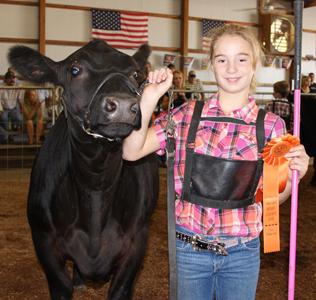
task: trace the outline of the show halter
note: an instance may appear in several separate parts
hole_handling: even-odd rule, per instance
[[[77,121],[84,132],[92,137],[97,138],[105,139],[111,142],[115,141],[115,139],[105,137],[92,131],[90,127],[90,123],[88,119],[90,112],[91,107],[94,102],[96,98],[95,98],[97,94],[103,86],[107,82],[114,77],[121,77],[126,85],[132,93],[138,95],[136,96],[141,97],[144,87],[147,81],[145,81],[138,87],[130,81],[128,77],[124,74],[117,72],[107,75],[101,82],[96,89],[93,94],[87,108],[86,109],[84,115],[84,119],[76,115],[69,106],[68,107],[64,98],[64,94],[62,97],[62,101],[65,112],[65,116],[67,119],[68,114],[75,120]]]

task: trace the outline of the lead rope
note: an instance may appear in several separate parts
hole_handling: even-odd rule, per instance
[[[174,173],[174,167],[175,145],[175,124],[172,118],[171,110],[173,109],[173,102],[172,98],[173,94],[173,90],[169,90],[168,93],[169,97],[168,114],[168,119],[166,132],[167,136],[167,145],[166,149],[167,159],[167,202],[168,230],[168,245],[169,267],[169,300],[177,300],[177,275],[176,252],[176,240],[175,205],[175,196]]]

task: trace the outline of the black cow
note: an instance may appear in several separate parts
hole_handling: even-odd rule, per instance
[[[316,128],[316,96],[312,95],[305,95],[307,94],[301,96],[301,123],[300,134],[301,142],[304,146],[308,155],[314,158],[313,168],[314,170],[311,182],[312,186],[316,186],[316,136],[315,132]]]
[[[139,84],[138,80],[142,80],[141,71],[145,64],[150,53],[149,45],[144,45],[132,56],[119,52],[102,41],[96,40],[89,43],[62,61],[56,62],[27,47],[15,46],[9,51],[9,60],[13,67],[26,79],[35,83],[49,82],[64,87],[63,98],[64,110],[49,133],[34,163],[32,170],[27,211],[36,253],[46,275],[52,299],[72,299],[73,287],[82,285],[87,281],[95,281],[110,282],[108,299],[131,299],[135,277],[144,257],[148,230],[148,223],[158,195],[158,166],[156,158],[152,155],[133,163],[122,160],[122,141],[132,130],[140,127],[141,114],[139,106]],[[73,261],[73,277],[68,274],[66,268],[66,261]]]

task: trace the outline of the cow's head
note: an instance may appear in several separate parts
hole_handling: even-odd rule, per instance
[[[44,83],[49,82],[63,87],[64,91],[63,97],[65,109],[70,116],[75,119],[84,130],[96,137],[117,138],[124,138],[135,128],[139,128],[141,118],[139,106],[139,85],[145,79],[143,71],[150,52],[149,45],[144,45],[132,56],[127,55],[113,48],[103,41],[95,40],[81,48],[62,61],[56,62],[30,48],[22,46],[14,46],[9,53],[9,60],[13,67],[26,79],[35,83]]]

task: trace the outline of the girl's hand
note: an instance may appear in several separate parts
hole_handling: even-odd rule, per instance
[[[309,162],[309,157],[307,154],[303,145],[299,145],[290,149],[288,153],[284,156],[289,160],[289,178],[291,181],[292,175],[292,170],[297,170],[298,172],[298,179],[300,180],[303,178],[307,171]]]
[[[172,81],[173,75],[170,69],[168,68],[162,68],[157,70],[149,72],[148,79],[148,83],[149,83],[145,88],[143,92],[142,98],[142,102],[149,102],[152,104],[156,105],[156,104],[161,96],[165,94],[171,86],[172,85]]]

